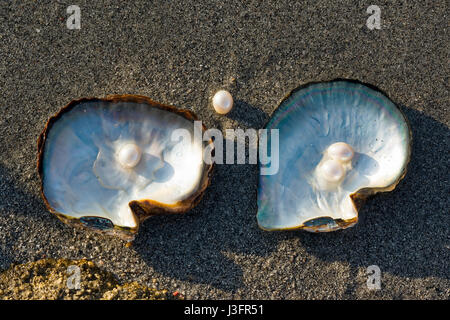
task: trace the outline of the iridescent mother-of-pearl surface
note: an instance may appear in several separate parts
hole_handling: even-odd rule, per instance
[[[350,195],[363,188],[385,188],[397,182],[403,173],[408,161],[410,149],[410,136],[408,126],[403,115],[395,105],[383,94],[362,84],[349,81],[334,81],[309,85],[295,91],[285,99],[274,113],[266,128],[271,129],[279,129],[279,172],[273,175],[261,175],[259,179],[257,220],[260,227],[267,230],[286,229],[302,227],[309,221],[321,221],[349,220],[357,218],[357,212],[351,199]],[[343,142],[352,148],[354,153],[349,163],[342,173],[336,162],[328,163],[321,171],[345,175],[334,187],[322,187],[317,177],[318,164],[327,156],[327,149],[337,142]],[[331,223],[326,227],[319,231],[329,231],[337,228],[336,223]],[[332,147],[330,153],[342,152]],[[272,145],[269,139],[268,146]]]
[[[174,204],[189,197],[197,189],[201,179],[204,167],[202,160],[202,144],[194,140],[183,139],[173,140],[172,133],[178,129],[187,129],[193,137],[194,126],[193,122],[173,112],[150,107],[145,103],[92,101],[79,104],[64,114],[53,124],[46,140],[43,161],[43,192],[51,207],[56,211],[72,218],[79,218],[92,216],[110,219],[115,226],[135,228],[138,222],[127,204],[132,200],[150,199],[167,205]]]

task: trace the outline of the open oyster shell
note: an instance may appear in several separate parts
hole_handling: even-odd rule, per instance
[[[42,195],[48,209],[66,223],[76,226],[86,227],[104,233],[116,235],[127,240],[133,240],[140,222],[152,215],[186,212],[198,203],[209,183],[212,166],[202,161],[203,149],[213,141],[202,142],[172,135],[176,129],[184,129],[194,138],[194,120],[198,120],[192,112],[157,103],[144,96],[128,95],[114,95],[103,99],[89,98],[72,101],[49,120],[38,141],[38,171],[41,178]]]
[[[358,220],[357,210],[367,196],[379,192],[392,190],[405,175],[410,156],[411,134],[405,116],[387,97],[375,88],[355,81],[336,80],[329,82],[308,84],[297,89],[284,99],[267,124],[266,129],[279,129],[279,172],[273,175],[261,175],[259,179],[257,220],[260,227],[266,230],[278,230],[299,228],[314,232],[326,232],[353,226]],[[272,145],[269,138],[268,146]]]

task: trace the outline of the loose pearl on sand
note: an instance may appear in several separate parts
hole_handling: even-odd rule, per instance
[[[220,90],[214,95],[212,103],[214,108],[217,113],[222,114],[226,114],[231,111],[231,110],[233,106],[233,98],[231,94],[228,91],[224,90]]]
[[[338,161],[334,160],[328,160],[321,164],[321,165],[319,169],[320,171],[321,176],[326,180],[330,182],[337,182],[342,179],[345,173],[345,171],[343,167]]]
[[[329,146],[327,150],[330,157],[338,161],[345,162],[349,161],[353,158],[354,154],[354,152],[351,146],[346,143],[342,142],[338,142]]]
[[[133,144],[129,143],[131,144],[126,144],[120,148],[119,152],[118,153],[118,162],[125,168],[132,168],[136,166],[139,162],[141,158],[141,154],[142,154],[141,150],[137,145]]]

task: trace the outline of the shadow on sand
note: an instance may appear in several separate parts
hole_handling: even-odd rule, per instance
[[[433,276],[449,278],[448,262],[450,257],[448,247],[450,240],[448,212],[449,202],[449,184],[446,177],[449,170],[449,130],[446,126],[423,114],[405,107],[401,107],[411,124],[413,135],[413,149],[407,175],[393,192],[378,195],[368,200],[361,210],[359,223],[354,228],[327,234],[312,234],[300,231],[270,233],[259,230],[256,223],[256,199],[258,171],[255,165],[227,165],[217,166],[211,186],[199,206],[185,216],[160,217],[146,221],[136,241],[136,248],[146,262],[159,272],[174,278],[200,283],[206,283],[218,288],[232,291],[242,286],[242,270],[222,252],[230,252],[266,256],[274,250],[281,239],[298,238],[309,253],[324,261],[346,261],[352,268],[365,267],[376,264],[382,271],[405,277],[422,277]]]
[[[243,286],[243,271],[226,253],[253,255],[264,257],[272,254],[281,240],[298,238],[308,253],[324,261],[343,261],[355,268],[377,264],[382,271],[405,277],[422,277],[433,276],[449,279],[448,262],[450,258],[450,222],[448,218],[449,198],[449,130],[446,126],[423,114],[408,108],[402,107],[411,124],[413,135],[413,152],[406,177],[393,192],[375,196],[367,201],[360,212],[360,221],[355,227],[342,231],[326,234],[312,234],[300,231],[280,232],[264,232],[256,226],[256,200],[258,169],[256,165],[217,165],[211,184],[202,201],[196,208],[184,215],[154,217],[146,221],[142,226],[133,247],[147,264],[163,275],[190,282],[208,284],[223,290],[234,291]],[[13,257],[8,256],[21,229],[30,223],[39,223],[45,227],[46,221],[33,221],[32,217],[28,217],[27,211],[47,211],[39,198],[24,193],[16,183],[13,174],[0,166],[0,177],[2,198],[0,209],[3,214],[15,214],[16,225],[3,226],[2,231],[5,236],[0,256],[2,263],[10,263]],[[251,127],[263,127],[266,116],[260,116],[261,123],[251,122]],[[63,228],[61,223],[55,222],[54,227]]]

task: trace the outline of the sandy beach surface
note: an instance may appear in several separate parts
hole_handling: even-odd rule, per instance
[[[179,292],[189,299],[448,299],[450,295],[449,143],[450,139],[448,5],[446,1],[375,1],[381,10],[381,30],[371,30],[366,26],[368,1],[299,1],[134,1],[124,4],[114,1],[76,1],[0,1],[0,270],[6,270],[13,263],[26,263],[44,258],[67,259],[87,259],[123,282],[136,282],[145,286]],[[200,204],[186,215],[151,218],[144,222],[132,246],[128,249],[121,240],[73,229],[65,225],[47,211],[39,194],[40,184],[36,169],[36,141],[48,118],[74,98],[116,94],[141,94],[160,102],[194,111],[208,128],[262,128],[283,97],[296,87],[311,81],[324,81],[337,78],[355,79],[378,87],[400,106],[410,122],[413,135],[412,157],[406,177],[393,192],[373,197],[361,209],[359,222],[354,228],[327,234],[312,234],[300,231],[265,233],[256,224],[256,194],[258,171],[257,165],[216,165],[211,185]],[[210,99],[218,89],[229,89],[235,100],[235,108],[226,116],[215,114]],[[66,8],[73,3],[81,7],[81,30],[68,30]],[[366,270],[376,264],[381,270],[381,290],[368,290]]]

